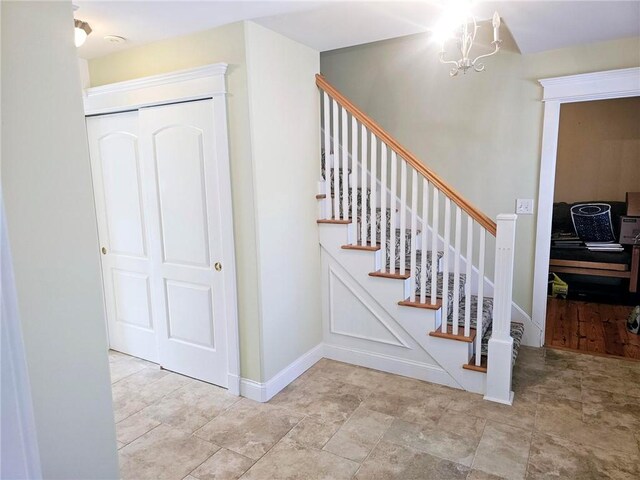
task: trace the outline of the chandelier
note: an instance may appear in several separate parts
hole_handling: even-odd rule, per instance
[[[474,16],[470,13],[469,9],[456,2],[457,8],[448,9],[434,30],[434,37],[441,42],[442,48],[439,54],[440,63],[454,65],[450,70],[450,77],[457,76],[460,72],[465,73],[470,69],[480,72],[485,69],[484,63],[478,60],[497,54],[500,49],[502,42],[499,35],[499,30],[501,22],[498,12],[494,12],[492,19],[493,33],[492,52],[477,56],[472,60],[470,55],[479,27]],[[458,60],[446,60],[447,53],[444,47],[450,39],[455,39],[459,58]]]

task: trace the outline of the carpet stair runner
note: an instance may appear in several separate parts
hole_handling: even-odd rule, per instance
[[[486,358],[488,354],[488,344],[492,331],[493,299],[484,297],[483,301],[482,316],[481,367],[475,367],[473,357],[465,367],[473,370],[486,371]],[[410,273],[411,249],[412,240],[410,227],[405,230],[405,251],[403,256],[400,251],[400,229],[396,227],[395,272],[399,273],[402,261],[405,261],[405,272]],[[466,304],[465,291],[466,275],[461,273],[458,277],[459,289],[458,320],[461,331],[464,327]],[[513,339],[512,363],[515,363],[524,333],[524,324],[512,322],[510,332]],[[449,326],[453,324],[455,273],[449,273],[448,280],[448,309],[447,322]],[[391,218],[391,208],[387,208],[386,223],[386,251],[387,267],[386,271],[390,272]],[[416,250],[416,270],[415,274],[416,300],[419,302],[420,290],[422,250]],[[428,250],[426,261],[426,299],[428,304],[432,286],[431,273],[432,252]],[[477,330],[477,320],[478,296],[470,295],[471,308],[470,327]],[[438,251],[437,298],[442,299],[443,285],[443,274],[440,270],[440,260],[443,256],[443,251]],[[381,208],[376,208],[376,236],[379,241],[381,237],[381,225],[382,221]],[[366,189],[367,203],[366,214],[368,227],[371,219],[371,203],[370,199],[371,189]],[[356,193],[357,211],[360,216],[362,201],[362,188],[358,187]],[[352,199],[352,187],[349,186],[347,204],[348,218],[350,218]],[[368,228],[366,241],[370,244],[371,232]],[[341,218],[342,216],[342,197],[338,203]],[[331,180],[331,197],[335,199],[333,191],[333,183]],[[359,216],[356,220],[360,227],[361,218]],[[331,168],[331,179],[333,179],[334,169]],[[342,169],[338,180],[342,182]],[[421,235],[418,230],[416,234]]]

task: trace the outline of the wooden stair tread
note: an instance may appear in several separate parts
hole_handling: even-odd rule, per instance
[[[369,276],[375,277],[388,278],[395,279],[406,280],[410,278],[410,274],[408,272],[404,274],[397,273],[393,273],[382,271],[377,271],[375,272],[371,272],[370,271]]]
[[[431,336],[453,340],[462,342],[471,343],[474,341],[476,334],[476,330],[472,328],[470,331],[470,336],[465,338],[464,333],[464,328],[459,328],[459,334],[457,335],[453,334],[453,329],[451,325],[447,325],[447,332],[445,333],[439,329],[428,334]]]
[[[351,219],[320,219],[316,221],[319,224],[350,224],[352,223]]]
[[[362,245],[357,244],[353,245],[342,245],[342,249],[358,250],[371,251],[376,251],[380,250],[380,246],[378,245],[374,245],[368,244]]]
[[[481,356],[481,365],[479,366],[475,364],[475,354],[470,360],[468,364],[463,364],[463,369],[464,369],[486,373],[487,371],[487,357],[485,356]]]
[[[419,296],[417,296],[415,302],[410,301],[410,299],[406,299],[397,303],[400,305],[410,307],[427,309],[430,310],[439,310],[442,306],[442,299],[436,299],[436,303],[432,305],[428,299],[426,304],[419,301]]]

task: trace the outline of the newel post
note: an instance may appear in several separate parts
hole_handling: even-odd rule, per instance
[[[505,404],[511,405],[513,400],[513,393],[511,388],[512,372],[512,359],[513,339],[510,335],[511,312],[513,284],[516,214],[499,214],[497,220],[494,283],[494,295],[492,335],[488,344],[488,354],[486,394],[484,399]]]

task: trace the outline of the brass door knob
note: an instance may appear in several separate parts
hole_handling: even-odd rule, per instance
[[[102,247],[101,250],[102,254],[107,254],[107,250],[106,247]]]
[[[214,265],[214,267],[216,271],[220,271],[222,270],[222,266],[220,262],[216,262]]]

